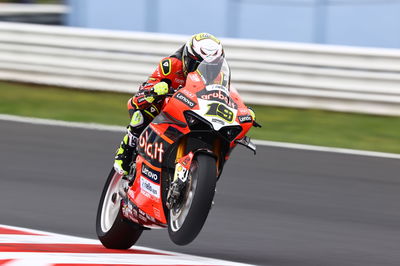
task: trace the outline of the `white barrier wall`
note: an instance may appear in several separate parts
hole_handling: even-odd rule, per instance
[[[327,46],[227,39],[222,39],[228,60],[232,68],[232,80],[247,103],[256,104],[333,110],[388,115],[400,115],[400,50],[373,49]],[[0,80],[27,82],[76,88],[134,93],[138,87],[154,69],[161,58],[171,54],[187,40],[188,36],[180,36],[156,34],[119,32],[12,23],[0,23]]]
[[[41,24],[56,25],[60,25],[64,24],[64,20],[70,9],[66,5],[46,4],[35,4],[13,3],[0,3],[0,21],[11,22],[19,22]]]

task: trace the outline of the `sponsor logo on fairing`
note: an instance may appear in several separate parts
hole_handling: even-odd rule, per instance
[[[178,92],[176,96],[174,97],[179,100],[189,107],[192,108],[195,106],[195,103],[188,98],[183,94],[179,92]]]
[[[135,197],[135,194],[133,190],[131,189],[129,189],[128,192],[128,196],[132,199],[136,198]]]
[[[196,97],[195,96],[192,92],[186,89],[182,89],[181,92],[192,98]]]
[[[139,222],[137,218],[138,215],[137,214],[136,206],[134,206],[129,202],[127,202],[127,203],[123,201],[122,210],[123,216],[133,221],[138,223]]]
[[[161,212],[157,207],[156,209],[153,205],[153,208],[154,214],[157,219],[161,219]]]
[[[198,76],[196,75],[198,74],[190,74],[190,78],[195,82],[200,82],[200,80]]]
[[[153,160],[158,160],[161,164],[163,160],[164,149],[164,146],[162,142],[158,143],[159,142],[152,143],[148,143],[149,135],[148,131],[147,131],[139,137],[139,147],[143,149],[144,153],[148,156]]]
[[[146,213],[146,218],[152,222],[156,222],[155,219]]]
[[[212,122],[215,123],[213,122],[218,123],[222,125],[226,125],[224,124],[226,123],[221,120],[214,118],[212,118]]]
[[[147,178],[141,177],[140,182],[142,192],[143,191],[157,198],[160,198],[160,186],[158,185],[156,185],[146,179]]]
[[[243,116],[238,116],[238,118],[240,122],[241,123],[245,123],[252,122],[252,117],[249,115],[245,115]]]
[[[237,105],[225,92],[220,90],[211,91],[205,90],[203,90],[199,92],[198,91],[197,96],[204,100],[214,100],[225,104],[232,108],[237,109]]]
[[[147,218],[144,216],[139,214],[138,218],[144,222],[146,223],[147,222]]]
[[[212,84],[214,85],[210,85],[206,87],[206,90],[209,91],[221,91],[228,95],[229,94],[229,90],[224,86],[217,84]]]
[[[159,184],[160,183],[159,172],[155,171],[150,168],[145,164],[143,162],[141,171],[143,175],[152,181]]]

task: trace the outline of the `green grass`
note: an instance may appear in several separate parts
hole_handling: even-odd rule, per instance
[[[4,83],[0,81],[0,113],[17,115],[70,121],[89,122],[118,125],[124,125],[128,123],[129,119],[126,108],[126,104],[130,95],[113,93],[75,90],[19,84]]]
[[[256,112],[258,121],[264,126],[260,129],[253,127],[249,136],[259,139],[347,148],[388,152],[400,153],[400,117],[390,117],[343,113],[323,111],[259,106],[253,106]],[[0,113],[71,121],[88,122],[116,125],[126,125],[128,121],[128,115],[126,109],[126,103],[131,95],[114,93],[85,91],[46,87],[0,82]],[[134,85],[131,93],[135,92]]]
[[[355,149],[400,153],[400,117],[392,117],[345,113],[316,110],[295,109],[287,108],[267,107],[255,106],[257,119],[263,126],[262,130],[253,129],[250,135],[255,138],[272,140],[277,141],[301,143],[306,144],[348,148]]]

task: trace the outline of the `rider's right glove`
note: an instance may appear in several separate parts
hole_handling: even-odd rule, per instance
[[[168,93],[169,89],[169,87],[167,83],[165,82],[160,82],[156,84],[155,84],[151,90],[151,92],[153,92],[158,95],[164,95]],[[150,103],[152,103],[154,101],[154,97],[152,96],[148,96],[150,97],[146,97],[145,100]]]

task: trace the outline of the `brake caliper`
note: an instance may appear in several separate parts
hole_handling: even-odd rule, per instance
[[[176,202],[178,202],[182,192],[186,186],[190,168],[194,154],[191,152],[184,156],[176,163],[173,182],[171,184],[168,193],[166,206],[170,209],[174,206]]]

